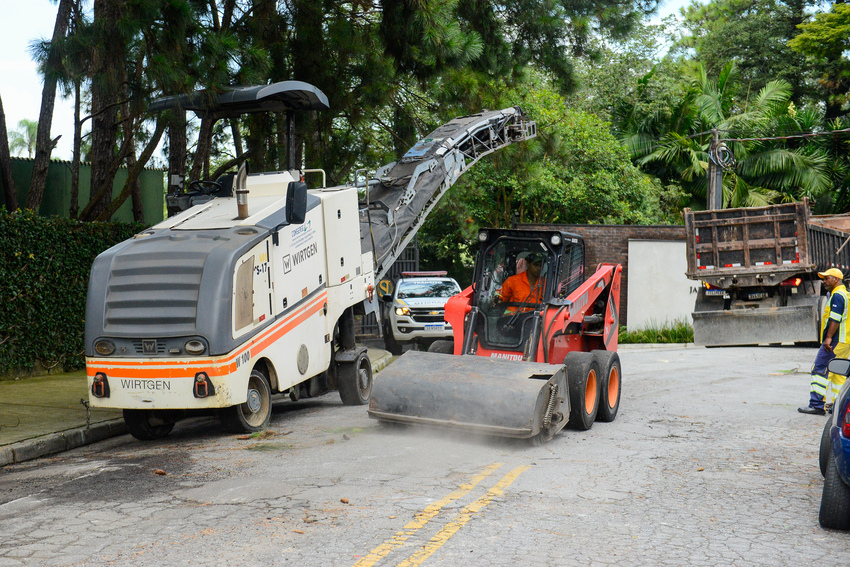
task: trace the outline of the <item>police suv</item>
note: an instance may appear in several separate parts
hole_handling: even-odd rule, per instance
[[[452,328],[444,319],[444,306],[449,298],[461,292],[459,284],[444,271],[431,272],[403,272],[392,294],[385,295],[383,299],[389,303],[388,313],[385,319],[384,340],[388,350],[394,354],[401,354],[403,343],[416,343],[426,346],[437,339],[452,338]]]

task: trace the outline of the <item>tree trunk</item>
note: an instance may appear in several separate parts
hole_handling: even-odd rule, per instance
[[[92,120],[91,136],[92,142],[90,202],[87,206],[88,213],[82,220],[91,220],[98,217],[109,205],[112,195],[111,189],[117,169],[112,167],[115,159],[115,145],[117,136],[118,96],[118,88],[124,57],[124,50],[117,24],[124,7],[124,0],[94,0],[94,21],[96,26],[103,31],[104,42],[94,46],[92,61],[92,83],[91,88]],[[103,195],[92,203],[96,195]]]
[[[73,0],[60,0],[52,39],[47,58],[44,75],[44,83],[37,131],[35,155],[29,192],[26,204],[26,208],[37,211],[41,203],[46,184],[50,158],[55,142],[50,137],[57,85],[57,73],[62,65],[62,58],[57,49],[58,42],[66,35],[69,25]]]
[[[292,44],[293,79],[311,82],[328,94],[332,106],[336,94],[329,89],[331,79],[325,76],[320,70],[328,68],[323,59],[325,37],[323,27],[324,13],[322,3],[311,0],[295,0],[293,4],[293,24],[295,32]],[[297,164],[306,163],[308,168],[320,163],[326,163],[321,154],[321,133],[315,111],[300,113],[296,121],[295,136],[296,158]]]
[[[81,155],[81,137],[82,124],[80,119],[81,103],[81,81],[78,77],[75,81],[74,131],[71,182],[71,191],[69,211],[69,217],[76,220],[79,209],[79,179]]]
[[[166,126],[166,120],[158,120],[155,132],[143,151],[139,158],[128,171],[128,176],[120,195],[106,207],[94,220],[106,221],[109,220],[132,192],[133,185],[138,182],[139,176],[159,143]]]
[[[184,182],[186,177],[187,155],[187,137],[186,132],[187,124],[185,111],[175,111],[169,122],[168,130],[169,150],[169,164],[167,184],[169,193],[178,192],[180,188],[186,189]],[[175,177],[179,178],[179,183],[176,183]]]
[[[190,180],[192,181],[201,179],[201,175],[203,171],[208,171],[208,162],[210,154],[212,136],[215,119],[206,114],[202,119],[201,122],[193,165],[190,175]]]
[[[5,113],[2,104],[2,99],[0,99],[0,175],[4,188],[6,210],[11,212],[18,209],[17,193],[16,186],[11,171],[11,160],[7,134]]]
[[[229,122],[234,143],[236,157],[240,157],[244,151],[243,146],[241,133],[239,127],[239,118],[231,118]]]

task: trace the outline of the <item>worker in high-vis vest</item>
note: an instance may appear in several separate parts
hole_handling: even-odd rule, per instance
[[[817,273],[828,293],[822,319],[820,338],[821,344],[811,371],[811,385],[809,406],[798,408],[799,413],[818,415],[824,415],[830,406],[826,404],[828,394],[836,396],[846,378],[827,371],[828,363],[835,358],[850,358],[850,299],[846,288],[843,283],[844,274],[835,267],[822,272]]]

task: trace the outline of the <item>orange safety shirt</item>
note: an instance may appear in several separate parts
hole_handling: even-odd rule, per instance
[[[529,283],[527,271],[514,275],[506,279],[499,293],[501,301],[506,302],[542,303],[542,291],[541,278],[539,278],[532,293],[531,285]],[[511,311],[516,310],[516,307],[508,307]]]

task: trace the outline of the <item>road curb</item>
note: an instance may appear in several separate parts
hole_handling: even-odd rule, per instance
[[[113,437],[127,433],[127,428],[122,418],[94,424],[87,428],[83,427],[46,435],[0,447],[0,466],[15,464],[53,454],[63,452]]]
[[[391,362],[393,358],[392,355],[384,354],[377,358],[373,361],[371,361],[373,374],[379,372],[388,366]]]

